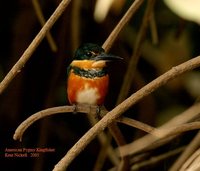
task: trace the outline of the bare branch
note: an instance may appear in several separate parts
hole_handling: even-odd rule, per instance
[[[43,39],[47,33],[51,28],[64,11],[66,7],[67,7],[71,0],[62,0],[58,7],[57,8],[45,24],[28,47],[20,58],[17,62],[8,73],[5,77],[0,84],[0,94],[1,94],[13,79],[21,70],[29,59],[35,50]]]
[[[131,168],[131,171],[133,171],[141,169],[146,166],[146,167],[150,165],[152,165],[159,162],[160,161],[173,156],[176,155],[181,152],[185,149],[185,147],[182,147],[178,148],[174,150],[168,152],[160,155],[158,156],[152,157],[149,159],[145,161],[138,163],[134,164]]]
[[[156,129],[151,134],[153,135],[147,135],[131,143],[119,148],[120,151],[122,155],[128,155],[133,154],[149,146],[153,143],[160,139],[167,138],[174,135],[178,134],[182,132],[194,129],[197,129],[199,125],[199,122],[194,122],[186,124],[185,123],[190,121],[198,115],[199,115],[200,103],[198,103],[187,110],[180,115],[172,119],[168,122],[162,126]],[[177,123],[175,122],[176,120],[177,122]]]
[[[39,4],[38,0],[32,0],[33,6],[35,10],[36,14],[41,25],[42,26],[44,26],[45,22],[46,22],[41,9]],[[57,50],[57,46],[50,32],[49,31],[46,33],[46,37],[50,47],[53,52],[56,52]]]
[[[35,122],[38,120],[43,118],[49,116],[60,113],[75,112],[79,112],[92,114],[96,115],[96,106],[80,105],[76,105],[78,106],[65,106],[55,107],[43,110],[36,113],[32,115],[20,124],[16,130],[14,136],[13,134],[13,139],[16,140],[17,140],[19,139],[21,142],[23,134],[29,126],[30,126]],[[108,111],[102,110],[101,110],[102,113]]]
[[[119,122],[130,126],[141,130],[151,134],[152,132],[153,130],[154,132],[155,128],[150,126],[151,125],[146,124],[136,120],[125,117],[120,117],[120,118],[116,120]]]
[[[200,145],[200,132],[198,132],[198,133],[188,146],[186,148],[182,154],[180,156],[174,163],[172,166],[169,170],[170,171],[178,171],[185,162],[195,151]]]
[[[196,171],[200,169],[200,163],[199,165],[200,157],[200,148],[194,152],[182,166],[180,169],[180,171],[190,170],[193,171],[197,170]]]
[[[122,18],[118,24],[111,33],[107,39],[102,46],[105,50],[107,53],[111,47],[113,43],[116,39],[118,35],[120,32],[129,21],[134,14],[143,2],[145,0],[135,0],[132,4],[131,6]]]
[[[134,79],[136,69],[140,56],[142,44],[144,40],[144,38],[146,34],[150,17],[155,3],[155,0],[149,0],[147,4],[147,7],[145,13],[143,17],[143,20],[139,30],[138,35],[136,39],[136,41],[133,53],[129,61],[128,67],[125,75],[123,81],[122,87],[121,87],[119,95],[117,100],[117,104],[118,104],[124,100],[128,95],[132,83],[133,77]]]
[[[143,98],[155,91],[158,88],[162,86],[171,80],[184,73],[200,66],[200,56],[197,56],[197,57],[187,61],[173,68],[159,77],[154,80],[145,86],[125,100],[111,111],[109,112],[95,125],[81,138],[79,140],[68,152],[59,162],[56,166],[55,165],[54,171],[63,170],[65,170],[76,156],[95,138],[97,134],[104,130],[107,126],[113,122],[121,115],[132,106],[138,102]]]

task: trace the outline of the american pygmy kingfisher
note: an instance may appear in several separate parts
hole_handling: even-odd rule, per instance
[[[73,60],[69,66],[68,70],[67,93],[70,104],[83,104],[96,105],[100,106],[103,105],[108,89],[109,81],[109,76],[107,72],[106,65],[107,62],[110,61],[117,59],[123,59],[120,57],[109,54],[106,54],[103,48],[95,44],[87,43],[78,48],[76,52]]]

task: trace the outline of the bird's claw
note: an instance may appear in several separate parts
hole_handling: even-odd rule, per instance
[[[73,104],[73,113],[76,114],[77,112],[77,105],[75,104]]]
[[[101,106],[97,106],[96,109],[96,118],[100,120],[101,118]]]

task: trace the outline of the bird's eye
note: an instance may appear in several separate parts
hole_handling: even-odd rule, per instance
[[[87,54],[88,57],[91,57],[96,55],[96,53],[92,51],[88,51]]]
[[[93,55],[91,51],[89,51],[88,53],[87,51],[87,56],[90,57]]]

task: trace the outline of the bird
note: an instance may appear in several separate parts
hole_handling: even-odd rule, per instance
[[[120,60],[124,58],[110,54],[105,53],[105,50],[100,46],[96,44],[90,43],[86,43],[82,45],[75,51],[75,54],[72,61],[68,67],[67,90],[67,94],[69,103],[72,105],[82,104],[102,106],[104,103],[106,96],[108,92],[109,84],[109,76],[106,63],[115,60]]]

